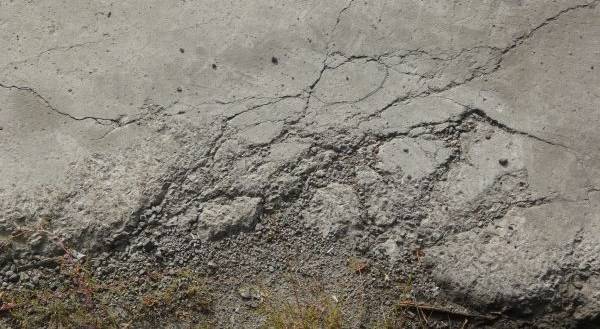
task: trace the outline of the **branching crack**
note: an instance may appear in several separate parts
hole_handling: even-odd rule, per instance
[[[410,56],[419,55],[425,55],[432,59],[444,61],[450,61],[458,58],[462,55],[469,52],[482,49],[487,49],[498,54],[492,57],[482,66],[474,68],[472,74],[464,79],[459,81],[454,80],[442,87],[433,87],[427,86],[426,90],[416,93],[411,93],[396,98],[378,110],[366,117],[366,120],[376,117],[385,111],[397,104],[418,98],[422,98],[443,93],[447,91],[466,84],[478,78],[492,74],[499,70],[506,55],[524,43],[538,31],[552,22],[556,21],[565,14],[578,9],[595,7],[600,1],[600,0],[595,0],[589,3],[574,6],[561,10],[556,14],[545,20],[532,29],[513,40],[509,45],[504,48],[500,48],[489,46],[479,46],[463,49],[454,54],[433,54],[421,49],[416,49],[405,51],[398,55],[399,51],[394,51],[375,56],[363,55],[354,55],[348,56],[339,51],[330,53],[329,55],[337,54],[347,58],[344,63],[359,59],[365,59],[378,62],[384,65],[389,69],[390,65],[383,63],[383,58],[395,58],[404,59]],[[481,69],[491,64],[493,68],[486,70]],[[413,74],[425,79],[422,75]],[[557,147],[562,145],[555,144]]]
[[[270,100],[270,101],[263,103],[251,106],[244,110],[236,113],[229,116],[225,117],[225,120],[229,121],[241,115],[261,108],[267,106],[279,103],[280,102],[287,99],[302,98],[303,98],[303,93],[298,93],[300,94],[281,96]]]
[[[355,1],[356,0],[350,0],[345,7],[341,9],[337,16],[335,25],[333,27],[330,32],[330,36],[331,35],[336,31],[338,26],[341,21],[343,14],[352,6]]]

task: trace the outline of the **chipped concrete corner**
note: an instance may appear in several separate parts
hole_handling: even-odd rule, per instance
[[[363,257],[372,263],[362,307],[373,311],[353,314],[351,327],[370,326],[381,306],[400,300],[393,284],[414,277],[414,296],[434,304],[455,304],[479,314],[496,315],[480,327],[600,328],[600,0],[351,1],[196,1],[18,1],[0,0],[0,243],[24,228],[41,225],[90,259],[93,272],[107,280],[117,273],[135,273],[148,267],[205,269],[222,283],[216,327],[261,327],[261,319],[239,305],[237,290],[260,277],[275,291],[280,278],[291,272],[320,277],[332,286],[351,277],[343,267],[349,257]],[[44,275],[45,259],[61,252],[35,234],[0,251],[1,289],[35,285],[29,278]]]

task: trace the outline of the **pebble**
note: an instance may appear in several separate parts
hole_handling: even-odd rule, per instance
[[[238,289],[238,292],[241,298],[246,300],[253,299],[259,299],[261,298],[261,294],[259,290],[255,287],[242,287]]]
[[[28,281],[30,278],[28,274],[24,272],[20,273],[20,275],[19,280],[22,281]]]
[[[19,280],[19,276],[13,271],[11,270],[6,273],[5,276],[8,280],[6,281],[13,282],[17,282]]]

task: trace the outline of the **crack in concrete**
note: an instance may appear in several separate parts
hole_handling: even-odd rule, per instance
[[[501,129],[508,133],[512,134],[516,134],[533,139],[538,141],[549,145],[563,148],[567,150],[571,149],[565,145],[548,140],[524,131],[519,130],[511,127],[491,117],[483,110],[469,105],[463,104],[452,99],[447,97],[435,96],[439,98],[448,100],[462,107],[466,110],[463,115],[467,117],[474,114],[478,115],[485,119],[486,122],[493,126]]]
[[[331,53],[341,55],[345,57],[350,61],[357,59],[368,59],[373,60],[388,66],[380,61],[382,57],[398,57],[402,59],[415,54],[425,54],[434,59],[438,59],[444,61],[449,61],[457,58],[464,53],[479,49],[488,49],[499,53],[497,57],[490,57],[484,66],[490,65],[492,60],[496,62],[493,68],[487,72],[480,72],[481,67],[477,67],[471,75],[462,81],[452,81],[445,86],[440,88],[432,88],[428,86],[426,90],[413,95],[409,94],[396,98],[378,110],[366,117],[368,119],[378,116],[384,111],[399,103],[411,100],[417,98],[421,98],[439,94],[471,82],[477,78],[490,75],[500,70],[502,62],[504,61],[505,56],[523,44],[542,28],[555,21],[565,14],[578,9],[589,8],[594,8],[600,1],[600,0],[595,0],[590,3],[569,7],[548,18],[529,31],[514,39],[512,43],[504,48],[500,48],[489,46],[477,46],[460,50],[457,54],[452,54],[445,58],[438,55],[433,55],[421,49],[408,50],[406,54],[399,55],[394,56],[398,51],[391,52],[375,56],[361,55],[357,55],[347,56],[338,51]]]
[[[385,58],[395,58],[404,59],[410,56],[417,55],[426,55],[430,58],[442,61],[451,61],[456,59],[465,53],[478,49],[487,49],[499,51],[498,48],[487,46],[475,46],[477,47],[467,48],[446,57],[431,54],[421,49],[416,49],[405,51],[406,53],[398,55],[393,55],[399,51],[390,52],[374,56],[368,55],[347,55],[340,51],[334,51],[327,54],[321,71],[319,76],[309,88],[311,97],[326,70],[334,70],[345,64],[364,59],[366,63],[371,62],[376,62],[386,68],[386,73],[379,86],[365,96],[353,101],[346,101],[326,102],[317,98],[322,103],[326,105],[347,104],[355,104],[364,101],[377,93],[384,88],[389,76],[389,71],[392,70],[403,74],[417,76],[423,79],[431,79],[435,77],[435,74],[428,76],[407,72],[401,72],[394,69],[394,65],[387,64],[382,60]],[[395,99],[374,114],[369,115],[370,118],[383,110],[387,109],[397,103],[414,98],[425,97],[443,92],[467,83],[481,76],[493,73],[480,70],[488,65],[496,58],[492,57],[482,66],[474,67],[470,76],[461,81],[452,81],[441,88],[434,88],[427,86],[427,90],[416,94],[409,94]],[[326,65],[328,59],[335,54],[346,58],[343,62],[335,66]]]
[[[328,70],[334,70],[346,64],[354,62],[356,60],[365,60],[365,63],[372,62],[376,62],[385,68],[385,73],[381,81],[377,87],[363,96],[355,100],[345,100],[341,101],[327,102],[314,95],[311,95],[326,106],[330,106],[342,104],[355,104],[363,101],[371,97],[376,94],[381,90],[382,90],[389,77],[390,67],[377,59],[369,57],[348,57],[345,61],[335,67],[327,65],[323,73]],[[328,56],[334,55],[337,53],[333,53]],[[313,88],[316,88],[316,83]],[[322,76],[318,79],[320,80]]]
[[[198,221],[197,213],[204,210],[202,203],[218,197],[233,200],[239,197],[259,197],[266,210],[259,215],[279,217],[273,220],[284,222],[281,226],[292,226],[294,230],[301,231],[304,223],[303,212],[311,206],[311,200],[319,189],[334,184],[348,186],[352,193],[359,195],[358,226],[366,239],[341,240],[353,250],[363,252],[357,246],[364,243],[367,247],[365,253],[369,257],[379,255],[385,256],[381,242],[387,239],[404,251],[396,252],[403,258],[393,259],[394,265],[399,264],[403,276],[406,268],[421,270],[421,266],[410,262],[413,258],[400,254],[413,252],[409,249],[417,246],[419,251],[423,246],[428,247],[447,242],[457,233],[473,230],[477,233],[480,229],[479,223],[492,226],[511,209],[519,207],[525,208],[562,200],[557,195],[551,194],[537,197],[543,193],[533,194],[535,187],[528,185],[527,168],[516,170],[512,167],[504,168],[493,168],[510,171],[501,175],[497,172],[467,174],[472,180],[486,180],[486,185],[482,188],[483,192],[475,191],[474,197],[466,204],[459,204],[454,208],[452,198],[446,198],[452,191],[447,184],[454,186],[461,184],[461,176],[453,174],[456,167],[468,167],[470,153],[477,153],[470,150],[472,139],[464,137],[472,137],[477,140],[486,136],[488,129],[504,136],[504,132],[525,137],[547,144],[569,149],[565,146],[526,131],[516,129],[491,117],[482,109],[476,107],[461,99],[467,105],[446,97],[442,93],[499,70],[506,55],[523,44],[546,25],[558,20],[559,16],[574,9],[565,9],[553,18],[548,18],[539,26],[511,41],[507,48],[499,48],[484,46],[462,49],[452,54],[440,53],[433,53],[418,49],[404,53],[392,52],[374,56],[346,56],[342,61],[340,57],[331,58],[342,53],[328,50],[321,64],[319,56],[311,65],[310,76],[302,84],[298,93],[276,97],[267,97],[251,96],[229,101],[217,101],[197,105],[215,105],[216,114],[209,112],[210,120],[207,126],[197,130],[186,128],[172,131],[177,143],[181,137],[182,144],[173,144],[181,148],[167,155],[169,159],[160,170],[144,172],[144,179],[151,175],[154,184],[149,184],[141,189],[144,198],[139,202],[128,206],[123,228],[126,238],[119,241],[128,247],[122,254],[114,248],[106,248],[111,257],[123,256],[140,257],[155,257],[153,252],[137,252],[146,241],[156,242],[155,247],[160,247],[161,254],[155,258],[162,262],[163,258],[176,261],[181,265],[190,259],[178,258],[179,254],[188,255],[192,254],[191,259],[200,254],[195,243],[197,239],[195,229],[203,229],[191,221]],[[303,126],[308,111],[325,111],[318,102],[311,104],[312,99],[320,101],[318,96],[327,95],[325,88],[330,86],[328,73],[340,73],[327,71],[337,69],[345,63],[361,60],[368,62],[374,61],[386,67],[386,75],[377,88],[357,101],[350,100],[330,103],[325,105],[361,102],[383,89],[388,88],[391,83],[386,83],[388,75],[394,76],[393,67],[386,59],[399,59],[402,64],[408,63],[406,70],[411,71],[412,60],[430,62],[435,69],[420,71],[423,67],[418,66],[414,72],[401,72],[421,79],[407,77],[410,91],[406,94],[399,92],[383,100],[376,98],[385,106],[376,105],[369,109],[351,115],[345,114],[344,118],[352,117],[352,121],[347,125],[338,125],[336,117],[326,122],[326,129],[314,131],[308,126]],[[400,126],[414,124],[400,132],[387,133],[387,130],[380,129],[367,133],[352,125],[356,121],[360,123],[379,115],[384,118],[383,113],[391,108],[404,102],[409,103],[416,99],[430,96],[446,99],[458,105],[448,104],[450,108],[455,108],[457,114],[451,117],[443,116],[437,121],[425,121],[434,119],[425,115],[416,114],[416,118],[410,118],[411,122],[403,122]],[[237,119],[247,125],[243,114],[253,111],[259,111],[257,116],[252,115],[252,119],[261,122],[269,122],[269,117],[260,114],[271,114],[282,105],[272,106],[281,102],[286,105],[285,99],[293,99],[293,115],[283,115],[286,119],[278,136],[266,143],[258,145],[244,145],[244,142],[228,144],[231,138],[235,138],[238,128],[232,120]],[[409,157],[413,155],[418,164],[433,167],[434,171],[427,171],[427,174],[418,178],[408,176],[403,164],[391,172],[376,168],[386,151],[378,148],[397,136],[407,136],[401,139],[416,144],[415,150],[420,150],[430,158],[436,158],[439,154],[441,160],[430,163],[420,163],[419,157],[411,151]],[[98,123],[114,127],[105,136],[116,129],[132,124],[169,124],[168,117],[177,114],[158,113],[176,104],[182,104],[176,102],[166,107],[158,105],[143,105],[141,110],[146,111],[130,116],[121,116],[116,119],[106,119],[94,117],[76,118],[51,106],[47,100],[30,87],[1,86],[5,88],[13,88],[29,92],[39,98],[54,111],[73,120],[94,120]],[[221,245],[216,242],[200,244],[203,248],[213,245],[217,245],[215,254],[228,262],[241,253],[237,251],[223,254],[223,250],[246,250],[245,248],[254,246],[263,247],[262,243],[272,243],[259,235],[257,239],[245,237],[238,239],[244,241],[239,249],[234,238]],[[332,31],[335,32],[344,16],[355,1],[351,0],[339,13]],[[435,217],[436,207],[447,207],[441,213],[448,216],[450,223]],[[271,232],[278,233],[276,226],[260,217],[259,222]],[[390,208],[385,204],[373,204],[369,197],[380,199],[389,198]],[[152,152],[156,150],[164,151],[162,145],[158,144],[142,150],[153,156]],[[429,225],[436,226],[438,235],[434,236],[427,236]],[[386,216],[389,210],[392,221],[377,221],[380,213]],[[129,168],[125,167],[122,171],[135,178],[139,173]],[[426,139],[434,142],[433,150],[418,142]],[[600,191],[591,185],[586,185],[587,194]],[[139,161],[135,157],[140,153],[127,154],[126,160]],[[160,231],[164,238],[150,238],[151,233]],[[129,257],[126,262],[129,270],[136,263]],[[90,224],[89,231],[83,232],[87,235],[99,229]],[[280,244],[277,248],[286,250],[290,249],[288,244]],[[428,269],[418,273],[427,278],[430,274]],[[489,159],[494,166],[505,166],[493,159]],[[186,235],[187,239],[183,239],[180,246],[178,234]],[[113,242],[118,240],[111,238],[123,236],[119,233],[110,237]],[[380,81],[371,81],[369,90]],[[433,220],[428,223],[424,221],[430,214]],[[190,233],[194,244],[188,246]],[[98,196],[90,193],[85,196],[91,198]],[[257,234],[263,234],[267,231],[258,229]],[[301,236],[303,245],[309,240]],[[152,212],[153,219],[144,218]],[[292,146],[292,143],[302,144],[302,147]],[[231,262],[237,267],[243,262]],[[183,225],[188,219],[190,220],[190,226]],[[369,207],[378,208],[374,214]],[[473,65],[466,62],[473,57]],[[401,111],[403,107],[399,106],[393,110]],[[204,251],[201,256],[213,254]],[[477,129],[484,125],[486,131]],[[320,249],[311,248],[316,254]],[[93,178],[92,183],[102,178]],[[492,182],[491,186],[487,185],[488,179]],[[388,253],[391,258],[395,250]],[[461,71],[454,75],[452,70]],[[479,166],[473,160],[472,166]],[[72,216],[65,211],[65,217]],[[242,251],[242,258],[248,256]],[[468,188],[469,184],[458,187]],[[550,137],[562,141],[566,139]],[[588,7],[583,5],[571,8]],[[300,225],[296,225],[295,219],[299,221]],[[274,145],[286,142],[290,144]],[[401,147],[399,153],[404,156]],[[148,144],[155,141],[148,139]],[[114,169],[107,165],[107,170]],[[113,193],[112,189],[104,192]],[[252,262],[251,266],[259,268]],[[581,235],[582,229],[576,235]],[[302,107],[303,111],[297,116]],[[73,194],[81,193],[76,190]],[[377,76],[379,80],[381,70]],[[474,258],[476,265],[478,259]],[[133,213],[128,212],[133,209]],[[281,236],[286,239],[286,235]]]
[[[7,89],[14,89],[22,91],[28,92],[40,100],[52,111],[60,115],[76,121],[92,120],[101,125],[109,126],[110,125],[114,125],[121,126],[119,120],[115,119],[105,118],[90,116],[80,117],[76,117],[68,113],[60,111],[56,108],[43,96],[34,89],[33,88],[24,86],[8,85],[0,83],[0,87]]]
[[[179,102],[174,102],[167,106],[158,105],[154,104],[148,104],[144,106],[146,111],[133,115],[134,118],[128,120],[124,119],[128,117],[128,116],[121,115],[117,120],[115,125],[101,136],[91,140],[96,141],[101,140],[116,130],[127,126],[136,123],[140,122],[153,115],[166,111],[170,108]]]
[[[591,2],[570,7],[564,9],[560,11],[551,17],[547,18],[535,27],[524,34],[515,39],[512,44],[507,47],[502,51],[502,55],[505,55],[525,42],[529,39],[539,30],[562,17],[563,15],[575,10],[589,8],[595,8],[596,5],[600,4],[600,0],[593,0]]]
[[[410,94],[396,98],[382,108],[367,116],[366,120],[379,115],[395,105],[415,98],[426,97],[438,94],[468,83],[479,77],[492,74],[500,69],[505,56],[524,43],[542,28],[555,21],[565,14],[578,9],[595,7],[600,1],[596,0],[591,2],[566,8],[546,19],[532,29],[513,40],[511,44],[502,49],[489,46],[479,46],[463,49],[454,54],[449,54],[443,57],[441,53],[435,55],[421,49],[416,49],[405,51],[394,51],[375,56],[361,55],[354,55],[348,56],[339,51],[327,51],[317,78],[300,94],[270,98],[274,100],[265,103],[253,106],[248,109],[226,118],[228,121],[244,113],[255,110],[264,106],[271,105],[288,98],[306,98],[305,113],[308,109],[311,98],[315,97],[314,93],[325,72],[329,70],[335,70],[344,64],[358,60],[374,61],[386,67],[386,74],[377,88],[359,99],[354,101],[340,101],[329,103],[318,100],[326,105],[347,104],[352,104],[364,101],[383,89],[389,76],[390,65],[382,62],[382,58],[391,58],[396,57],[402,59],[412,55],[427,55],[432,59],[444,61],[449,61],[457,58],[464,53],[479,49],[488,49],[499,52],[499,57],[489,59],[497,61],[494,67],[490,72],[475,72],[469,77],[459,82],[453,81],[441,88],[432,88],[428,86],[426,91],[415,94]],[[101,125],[110,125],[118,127],[123,127],[139,120],[132,120],[123,122],[122,117],[115,119],[92,116],[77,117],[57,109],[43,96],[31,87],[1,84],[0,87],[11,89],[16,89],[29,92],[42,101],[54,112],[76,121],[92,120]],[[21,63],[54,51],[67,51],[73,49],[103,42],[111,38],[81,43],[68,46],[55,47],[42,51],[38,55],[21,61]],[[351,0],[338,13],[335,24],[331,30],[330,34],[334,33],[342,19],[343,14],[352,6],[355,0]],[[330,66],[326,63],[330,57],[339,54],[347,59],[337,66]],[[220,105],[226,105],[259,98],[251,96],[240,100],[222,101],[217,100],[213,104]],[[544,142],[558,146],[566,147],[566,146],[550,142],[535,136],[530,136]],[[393,53],[404,52],[401,56]],[[13,62],[6,65],[13,65],[19,62]],[[331,41],[326,48],[330,49]],[[417,75],[422,78],[429,78],[421,75]],[[459,104],[467,108],[465,104]],[[476,110],[483,112],[479,109],[471,109]]]
[[[337,16],[335,25],[333,27],[329,33],[329,35],[332,35],[336,31],[338,26],[342,19],[343,14],[352,6],[355,1],[356,0],[350,0],[346,5],[346,6],[341,9]]]
[[[0,70],[5,70],[12,66],[21,64],[26,63],[32,60],[37,59],[37,60],[44,55],[59,51],[66,52],[73,49],[85,47],[91,45],[98,44],[106,41],[115,39],[115,37],[111,37],[107,38],[97,40],[79,43],[67,46],[59,46],[50,48],[40,52],[33,56],[17,61],[10,62],[4,65]]]
[[[226,117],[225,118],[226,121],[230,121],[235,118],[241,115],[261,108],[267,106],[271,105],[276,104],[286,99],[292,99],[303,98],[303,93],[298,93],[300,94],[292,95],[286,95],[274,98],[273,97],[271,101],[256,105],[254,105],[246,109]]]

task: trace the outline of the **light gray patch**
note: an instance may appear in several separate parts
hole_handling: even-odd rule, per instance
[[[382,170],[389,172],[394,172],[401,170],[405,176],[416,179],[420,179],[434,172],[439,165],[443,163],[450,157],[451,153],[450,149],[446,148],[443,142],[434,140],[427,140],[418,138],[401,137],[392,140],[382,145],[379,150],[378,155],[379,162],[378,167]]]
[[[206,239],[213,240],[222,238],[229,235],[244,231],[248,231],[252,229],[261,213],[261,206],[262,200],[259,198],[239,197],[232,200],[215,200],[202,205],[202,209],[198,217],[198,234]]]

